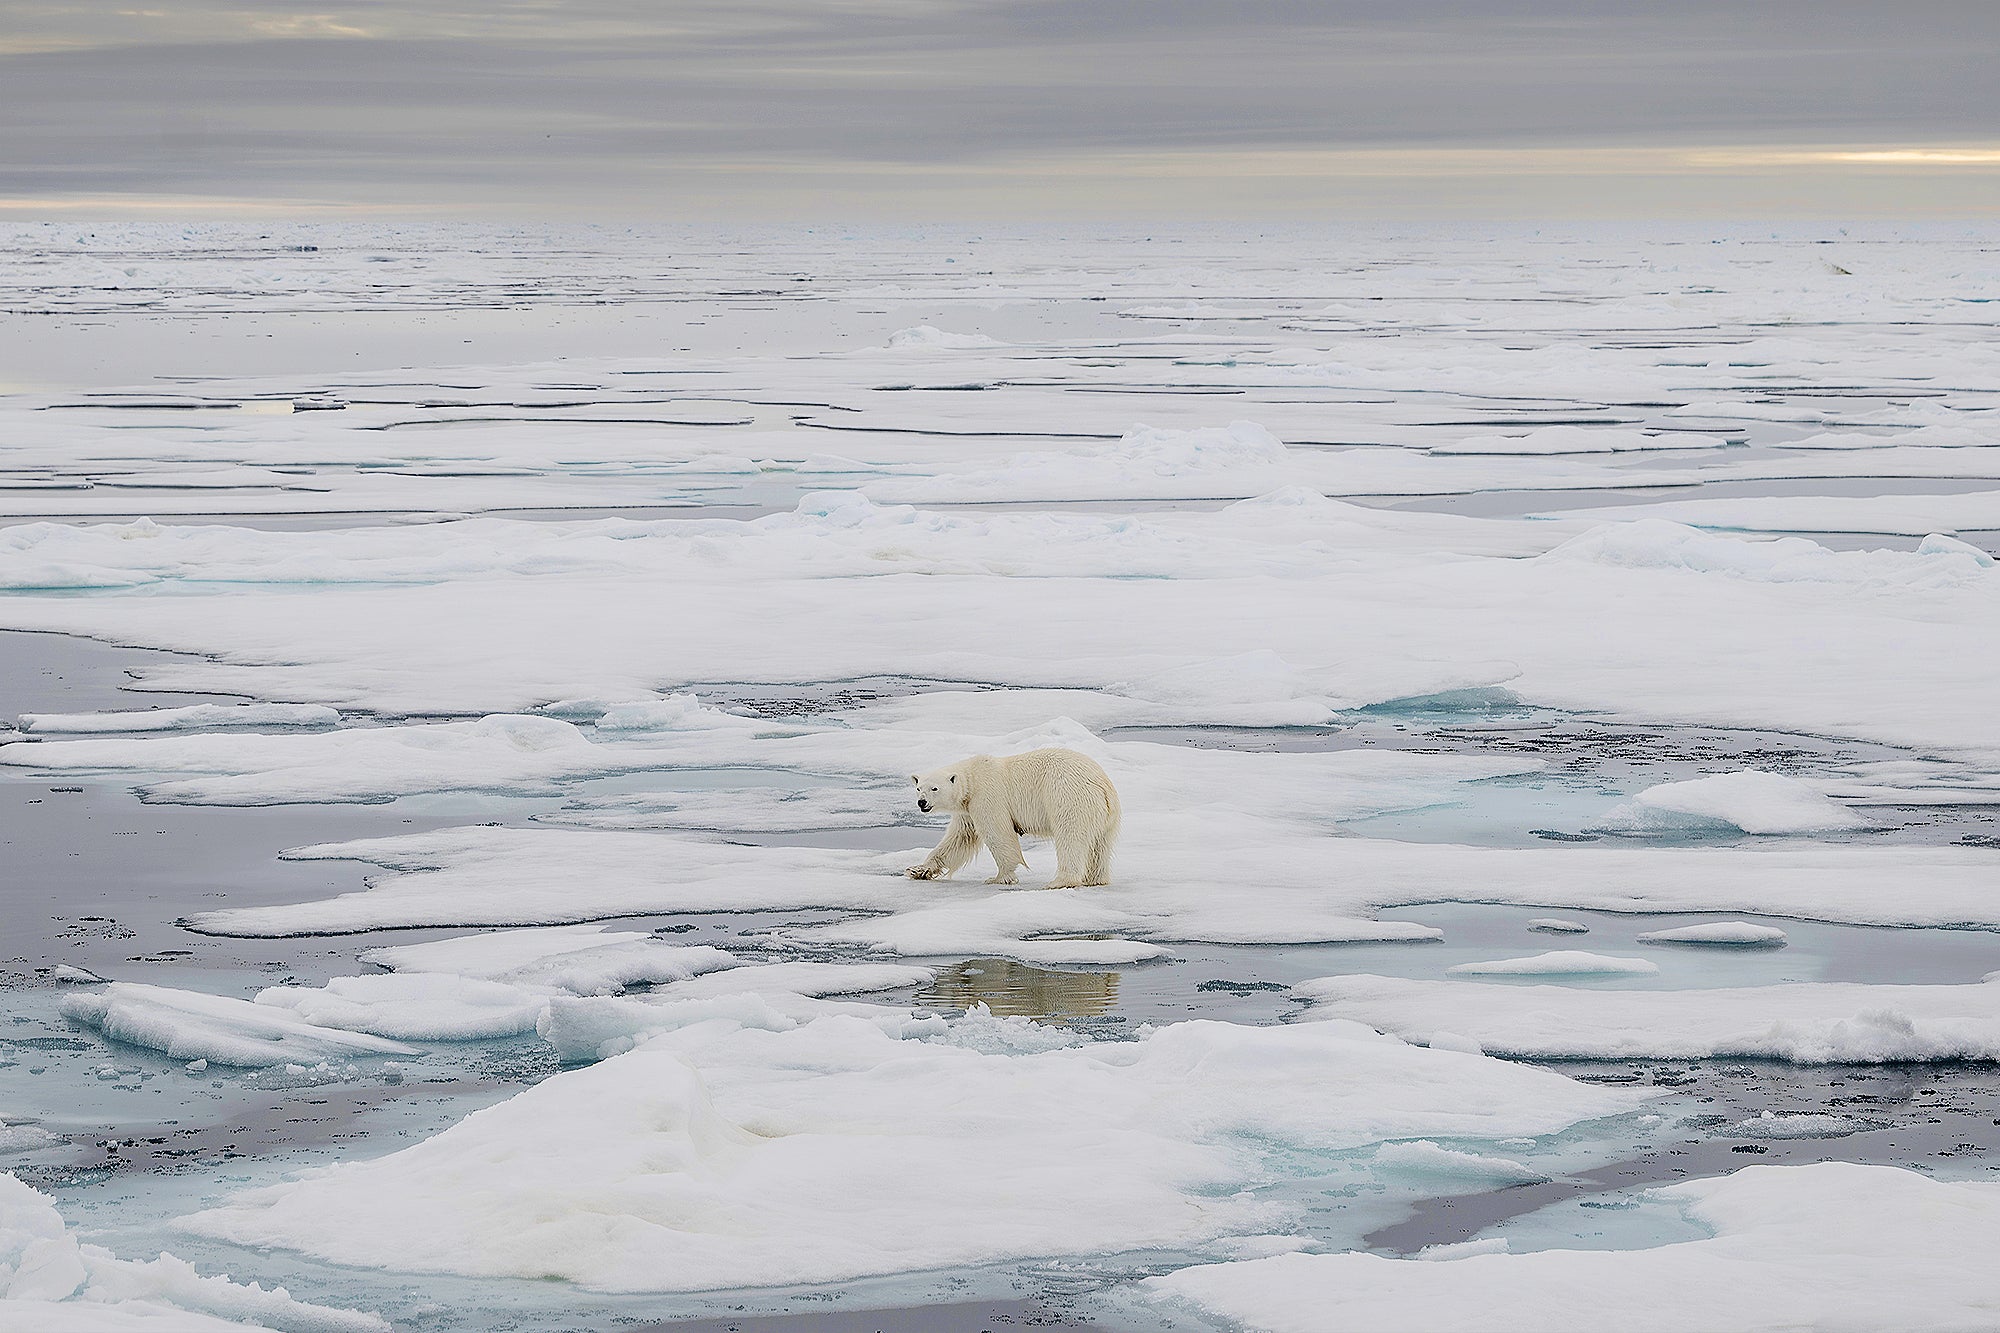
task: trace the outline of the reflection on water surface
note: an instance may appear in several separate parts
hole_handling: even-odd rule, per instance
[[[917,994],[914,1001],[920,1006],[958,1010],[984,1003],[996,1017],[1085,1018],[1105,1015],[1117,1006],[1119,974],[1115,972],[1081,972],[1046,969],[1007,959],[977,958],[940,969],[931,985]]]

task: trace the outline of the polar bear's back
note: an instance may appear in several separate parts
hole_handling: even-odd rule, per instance
[[[1116,789],[1101,767],[1086,755],[1066,748],[1047,748],[993,760],[1007,791],[1009,808],[1019,832],[1036,836],[1052,836],[1058,828],[1075,828],[1081,825],[1109,831],[1117,826],[1121,811]]]

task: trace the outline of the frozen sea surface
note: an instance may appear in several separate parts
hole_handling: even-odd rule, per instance
[[[1674,1273],[1734,1247],[1772,1281],[1755,1321],[1807,1309],[1826,1260],[1780,1221],[1803,1198],[1831,1229],[1872,1226],[1882,1197],[1913,1254],[1932,1198],[1993,1173],[2000,1041],[2000,734],[1988,696],[2000,613],[1994,237],[1965,229],[1852,235],[1371,232],[1188,236],[470,231],[445,227],[9,227],[0,231],[0,844],[8,945],[0,965],[0,1167],[46,1196],[0,1199],[14,1294],[88,1312],[145,1302],[281,1328],[392,1325],[412,1329],[1202,1327],[1215,1315],[1272,1328],[1344,1263],[1413,1312],[1482,1303],[1507,1273]],[[1045,844],[1017,890],[900,877],[938,831],[907,799],[907,775],[972,751],[1081,747],[1120,783],[1127,824],[1111,889],[1044,893]],[[1977,1324],[1977,1295],[1939,1281],[1899,1309],[1909,1328]],[[1551,972],[1553,951],[1646,965]]]

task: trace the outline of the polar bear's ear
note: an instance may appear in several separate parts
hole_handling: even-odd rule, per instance
[[[948,782],[955,785],[956,779],[956,773],[949,775]]]
[[[921,777],[918,775],[911,775],[912,784],[921,785]]]

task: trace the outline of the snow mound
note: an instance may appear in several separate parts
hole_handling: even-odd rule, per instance
[[[1127,1042],[1095,1042],[1018,1055],[903,1035],[935,1032],[939,1022],[884,1010],[747,1026],[717,1020],[711,1017],[662,1034],[624,1055],[553,1077],[411,1149],[245,1194],[181,1222],[194,1232],[238,1243],[299,1249],[339,1263],[414,1271],[564,1279],[603,1290],[680,1291],[850,1281],[863,1276],[1154,1247],[1178,1248],[1275,1231],[1287,1210],[1248,1191],[1287,1172],[1281,1158],[1421,1136],[1480,1139],[1544,1133],[1637,1105],[1633,1092],[1594,1087],[1526,1066],[1413,1047],[1350,1023],[1259,1028],[1187,1021]],[[937,1207],[938,1199],[978,1200],[978,1207]]]
[[[1787,933],[1780,928],[1742,921],[1731,921],[1699,924],[1644,933],[1637,936],[1640,942],[1751,947],[1781,947],[1787,942]]]
[[[1799,780],[1757,770],[1743,770],[1682,782],[1660,784],[1645,790],[1607,814],[1601,827],[1634,831],[1657,831],[1722,826],[1759,836],[1874,828],[1872,822]]]
[[[237,999],[121,981],[99,991],[69,994],[60,1006],[64,1016],[99,1030],[106,1038],[152,1049],[179,1060],[203,1059],[220,1064],[253,1068],[296,1063],[312,1063],[370,1055],[408,1055],[416,1052],[396,1041],[321,1027],[265,1006]]]
[[[636,984],[680,981],[737,963],[733,955],[712,946],[672,945],[641,931],[612,931],[598,924],[487,932],[411,945],[382,947],[362,952],[361,960],[402,972],[435,972],[583,995],[611,994]]]
[[[1651,975],[1660,972],[1657,964],[1641,959],[1627,958],[1571,950],[1547,952],[1539,955],[1490,961],[1458,964],[1445,969],[1450,973],[1488,975]]]
[[[1469,1037],[1491,1054],[1526,1058],[1770,1058],[1802,1063],[1869,1063],[1947,1060],[2000,1061],[2000,982],[1959,985],[1879,985],[1848,983],[1794,983],[1752,988],[1622,991],[1546,986],[1502,987],[1479,983],[1351,975],[1306,982],[1294,990],[1316,1004],[1312,1014],[1359,1020],[1413,1042],[1444,1032]]]
[[[1143,1281],[1141,1290],[1164,1305],[1270,1333],[1323,1333],[1334,1309],[1342,1326],[1382,1333],[1429,1333],[1441,1329],[1478,1329],[1485,1333],[1596,1333],[1611,1328],[1647,1331],[1726,1329],[1733,1333],[1785,1333],[1798,1329],[1893,1329],[1937,1333],[1993,1327],[1995,1307],[1989,1257],[2000,1250],[2000,1183],[1947,1183],[1896,1167],[1826,1163],[1799,1167],[1762,1166],[1652,1192],[1715,1233],[1709,1238],[1644,1249],[1469,1253],[1446,1264],[1396,1259],[1365,1253],[1301,1254],[1189,1268]],[[1672,1293],[1670,1302],[1646,1303],[1643,1293]]]
[[[9,1174],[0,1173],[0,1327],[36,1333],[243,1333],[247,1330],[276,1330],[280,1333],[387,1333],[391,1326],[377,1315],[294,1301],[285,1289],[233,1283],[226,1276],[204,1277],[183,1260],[165,1253],[150,1261],[121,1260],[107,1249],[83,1243],[65,1225],[52,1200]]]

